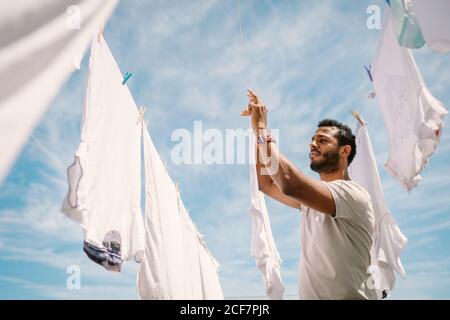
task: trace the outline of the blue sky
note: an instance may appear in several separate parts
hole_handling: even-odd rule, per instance
[[[248,127],[248,120],[240,117],[239,112],[247,102],[246,88],[251,87],[260,93],[269,110],[270,127],[280,129],[279,145],[282,152],[308,174],[315,176],[309,169],[307,153],[309,140],[319,120],[332,117],[356,127],[349,110],[358,109],[368,123],[388,206],[409,242],[401,257],[409,278],[397,280],[392,299],[450,299],[450,293],[450,178],[450,134],[445,127],[441,142],[422,174],[423,181],[409,195],[382,167],[388,156],[388,142],[382,118],[375,101],[364,99],[373,88],[361,66],[372,62],[380,30],[369,30],[366,25],[368,5],[384,6],[384,1],[294,1],[244,0],[140,1],[122,0],[105,27],[104,35],[123,73],[133,72],[128,84],[137,104],[146,106],[150,133],[174,181],[179,181],[183,201],[213,254],[221,265],[220,277],[225,297],[264,297],[264,291],[261,276],[250,254],[249,186],[247,165],[174,165],[170,160],[170,151],[176,144],[170,136],[177,127],[193,130],[194,120],[202,121],[203,128],[234,129]],[[136,299],[135,278],[137,266],[134,262],[127,263],[120,275],[111,274],[87,259],[82,251],[82,237],[80,227],[58,212],[66,190],[65,167],[69,165],[79,141],[80,119],[86,84],[88,52],[86,52],[81,68],[71,76],[33,133],[46,149],[47,154],[30,138],[0,189],[0,299]],[[297,273],[299,254],[299,213],[267,199],[274,237],[283,260],[282,273],[288,297],[297,297]],[[417,63],[430,90],[448,109],[450,99],[450,55],[438,54],[425,47],[414,51]],[[66,268],[77,264],[81,269],[81,290],[68,290]]]

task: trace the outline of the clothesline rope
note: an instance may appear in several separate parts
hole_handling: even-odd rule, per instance
[[[65,174],[66,168],[63,163],[40,142],[33,134],[32,132],[30,135],[30,136],[36,143],[43,153],[56,165],[58,170],[61,174]]]

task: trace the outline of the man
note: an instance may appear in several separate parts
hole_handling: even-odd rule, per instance
[[[288,206],[300,210],[303,214],[300,225],[301,251],[299,274],[299,293],[301,299],[373,299],[377,298],[368,269],[370,265],[370,251],[374,226],[374,220],[370,196],[364,189],[350,179],[347,169],[356,154],[355,138],[350,128],[334,120],[324,120],[319,123],[316,131],[311,139],[309,156],[311,169],[319,174],[320,180],[312,179],[299,170],[295,165],[279,152],[274,141],[267,130],[267,109],[258,97],[252,91],[248,90],[249,101],[248,108],[241,112],[241,116],[251,116],[252,127],[257,137],[257,167],[259,188],[263,193]],[[260,170],[265,168],[266,174]]]

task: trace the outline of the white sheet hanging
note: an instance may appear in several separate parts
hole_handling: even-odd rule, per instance
[[[400,47],[395,38],[392,26],[390,10],[388,6],[385,11],[383,25],[372,69],[373,82],[379,107],[383,116],[389,140],[389,158],[385,165],[389,173],[409,191],[417,185],[421,179],[420,174],[438,145],[443,127],[443,118],[447,111],[440,102],[431,95],[422,78],[410,50]]]
[[[450,52],[450,0],[412,0],[413,6],[423,35],[428,46],[437,52],[444,53]]]
[[[144,258],[138,270],[137,283],[139,299],[224,299],[218,277],[218,264],[207,248],[191,219],[179,196],[178,192],[163,164],[155,148],[147,129],[143,128],[145,179],[145,220],[146,246]]]
[[[368,191],[372,199],[372,204],[375,221],[375,228],[371,250],[371,258],[372,274],[376,291],[380,300],[383,296],[383,290],[387,294],[394,289],[395,281],[395,271],[403,277],[407,277],[400,260],[400,254],[407,244],[407,239],[402,233],[388,209],[384,197],[384,195],[368,130],[367,125],[363,125],[358,122],[355,134],[356,138],[357,152],[355,157],[349,168],[349,174],[351,179]]]
[[[76,59],[80,61],[84,51],[94,34],[98,33],[100,24],[108,19],[117,4],[118,0],[64,0],[24,1],[2,0],[0,4],[0,78],[2,82],[0,89],[0,148],[2,152],[0,159],[0,183],[1,183],[31,132],[44,113],[49,104],[69,75],[75,70],[74,63]],[[80,29],[73,29],[77,24],[80,17]]]
[[[140,146],[141,127],[138,121],[139,113],[127,86],[122,84],[122,74],[102,36],[99,42],[95,39],[92,44],[89,66],[90,67],[86,99],[84,108],[80,144],[75,154],[75,161],[68,169],[69,190],[64,200],[62,210],[68,217],[80,223],[85,235],[85,251],[89,257],[109,270],[120,271],[120,263],[134,257],[139,261],[143,253],[144,245],[143,221],[140,206],[141,191],[140,172],[141,159]]]
[[[283,294],[285,289],[281,277],[281,265],[282,261],[277,250],[272,234],[268,213],[265,202],[263,193],[259,191],[256,168],[256,163],[255,159],[256,153],[256,147],[254,134],[250,133],[249,150],[250,172],[251,204],[249,211],[251,217],[252,223],[251,255],[255,258],[257,266],[263,274],[263,279],[267,295],[269,299],[283,299]]]

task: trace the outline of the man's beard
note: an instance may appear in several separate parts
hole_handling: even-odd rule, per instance
[[[310,166],[310,168],[314,171],[318,173],[329,173],[337,171],[339,167],[339,162],[340,158],[338,149],[335,149],[337,150],[327,152],[322,154],[323,159],[318,161],[311,161]]]

